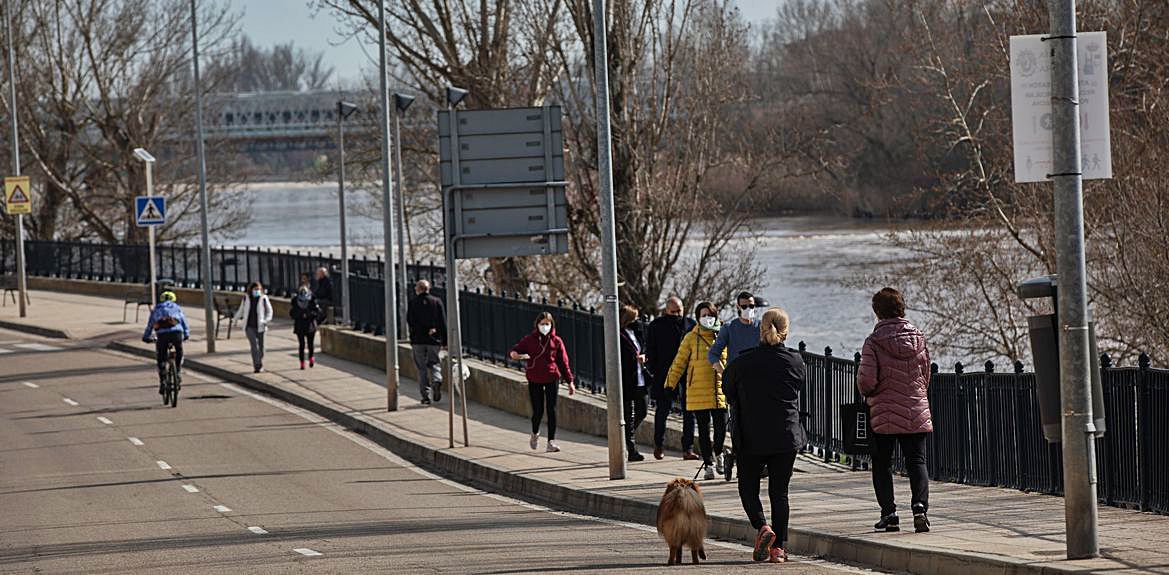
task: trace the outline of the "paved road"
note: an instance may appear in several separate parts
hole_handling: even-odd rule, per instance
[[[0,573],[86,573],[186,572],[211,573],[596,573],[664,572],[665,548],[653,532],[643,527],[554,512],[475,490],[426,474],[361,438],[302,411],[194,373],[188,373],[178,409],[162,408],[151,365],[143,360],[96,349],[0,331]],[[746,547],[710,542],[711,563],[688,574],[772,570],[789,573],[837,573],[862,571],[808,559],[782,566],[750,564]]]

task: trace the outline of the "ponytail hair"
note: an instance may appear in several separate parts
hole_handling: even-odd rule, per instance
[[[761,341],[767,345],[774,346],[782,344],[788,337],[790,322],[787,312],[778,307],[774,307],[767,310],[763,316],[760,326],[760,331]]]

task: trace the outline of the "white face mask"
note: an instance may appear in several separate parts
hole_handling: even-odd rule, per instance
[[[551,324],[538,324],[538,331],[543,335],[548,335],[552,328]]]
[[[717,321],[715,317],[711,316],[703,316],[699,321],[700,325],[707,329],[713,329]]]
[[[752,321],[755,319],[755,308],[744,308],[740,310],[740,318],[745,320]]]

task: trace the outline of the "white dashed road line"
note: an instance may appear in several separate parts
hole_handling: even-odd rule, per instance
[[[322,556],[323,554],[312,549],[308,548],[297,548],[292,550],[304,556],[312,557],[317,556]]]
[[[260,527],[256,526],[252,526],[247,529],[253,533],[259,535],[264,535],[269,533],[268,531]]]
[[[40,387],[39,385],[31,382],[23,382],[23,385],[30,388],[35,389]]]
[[[77,406],[80,404],[79,403],[69,398],[63,398],[64,403],[65,403],[71,406]]]
[[[189,493],[197,493],[200,491],[199,490],[196,486],[192,485],[186,484],[182,486],[184,490],[185,490]]]
[[[138,446],[142,446],[145,444],[139,438],[133,437],[128,437],[129,442],[133,445]]]
[[[12,347],[33,351],[57,351],[62,349],[61,347],[38,343],[20,343],[15,345]]]
[[[232,510],[231,509],[224,505],[216,505],[212,508],[216,511],[222,513],[230,512]]]
[[[161,470],[170,470],[173,468],[167,462],[160,460],[155,462]]]
[[[105,417],[100,416],[96,419],[100,422],[107,425],[112,425],[113,423],[111,420]]]
[[[0,349],[0,354],[10,354],[15,352],[12,350],[1,348]]]

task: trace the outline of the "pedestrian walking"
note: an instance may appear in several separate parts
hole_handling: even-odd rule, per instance
[[[668,391],[681,386],[685,391],[684,409],[697,419],[699,440],[706,480],[712,480],[724,471],[724,448],[727,418],[726,405],[721,376],[708,361],[708,352],[718,334],[717,311],[712,302],[700,302],[694,311],[698,323],[685,335],[671,364],[664,385]],[[714,435],[712,446],[711,437],[712,423]]]
[[[729,363],[723,375],[723,385],[732,409],[735,413],[733,433],[739,468],[738,487],[740,498],[752,526],[758,531],[753,557],[755,561],[785,562],[787,558],[785,549],[790,511],[788,490],[797,453],[807,442],[799,417],[800,396],[806,386],[805,366],[799,353],[784,346],[789,330],[789,316],[781,308],[770,308],[763,314],[760,324],[760,345],[740,355]],[[765,467],[770,470],[768,485],[772,521],[768,525],[760,498],[760,475]]]
[[[651,322],[647,329],[646,347],[647,365],[653,375],[650,395],[655,403],[654,426],[654,457],[659,460],[663,459],[664,440],[669,416],[675,404],[684,406],[687,387],[682,385],[677,391],[666,389],[664,385],[683,338],[697,325],[694,320],[686,317],[683,302],[677,297],[672,296],[667,299],[663,314]],[[683,434],[682,438],[683,460],[697,460],[698,456],[693,451],[695,421],[694,412],[683,408]]]
[[[268,297],[264,292],[262,284],[258,281],[254,281],[249,284],[248,289],[238,309],[235,317],[237,321],[245,322],[245,331],[250,347],[254,373],[261,373],[264,369],[263,365],[264,349],[264,339],[267,328],[273,317],[273,310]]]
[[[509,357],[514,361],[526,361],[525,375],[528,382],[529,397],[532,409],[531,428],[529,447],[535,451],[538,446],[540,423],[547,414],[547,438],[546,451],[550,453],[560,452],[560,448],[556,442],[556,407],[560,383],[567,382],[569,395],[575,394],[575,385],[565,344],[555,331],[555,320],[549,312],[541,312],[535,319],[532,332],[522,338],[509,352]]]
[[[302,288],[307,288],[312,292],[312,286],[311,275],[306,272],[302,272],[299,278],[299,282],[297,288],[298,292]],[[314,299],[316,299],[315,296],[314,294]]]
[[[738,355],[747,350],[758,346],[760,341],[760,319],[757,313],[755,298],[750,292],[741,291],[736,298],[736,311],[737,319],[723,324],[719,331],[715,341],[708,351],[708,361],[720,375],[726,364],[736,359]],[[725,350],[725,359],[720,361]]]
[[[439,353],[441,348],[446,346],[447,338],[446,314],[443,302],[438,298],[430,294],[431,284],[424,279],[415,283],[415,297],[408,302],[407,311],[407,320],[413,360],[417,371],[422,405],[431,405],[431,392],[433,389],[434,401],[440,401],[442,380]]]
[[[319,305],[326,313],[326,321],[329,321],[335,300],[334,293],[333,284],[327,268],[322,266],[316,270],[316,276],[317,284],[313,294]]]
[[[926,438],[933,429],[927,392],[930,378],[930,358],[924,335],[920,330],[905,319],[905,305],[903,295],[895,289],[886,287],[872,297],[872,306],[877,318],[876,326],[863,345],[857,379],[858,388],[870,409],[870,420],[873,431],[871,457],[872,481],[882,516],[874,526],[876,530],[899,531],[891,466],[894,447],[899,444],[910,479],[912,495],[911,505],[916,533],[929,531],[928,507],[929,479],[926,457]]]
[[[294,332],[298,341],[298,352],[300,369],[304,370],[306,366],[306,347],[307,351],[308,367],[315,367],[315,361],[314,344],[318,323],[321,319],[322,311],[308,286],[302,284],[290,305],[290,315],[294,322]]]
[[[645,366],[647,360],[642,341],[634,328],[640,310],[635,306],[627,304],[620,311],[620,322],[621,327],[620,346],[624,408],[625,429],[628,462],[644,461],[644,457],[637,449],[635,440],[637,427],[645,420],[647,413],[647,405],[646,401],[649,383],[652,378]]]

